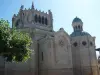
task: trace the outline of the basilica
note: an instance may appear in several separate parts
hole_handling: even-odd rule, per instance
[[[19,10],[18,14],[14,14],[12,18],[12,27],[16,27],[19,31],[25,32],[30,34],[30,38],[31,37],[33,42],[31,46],[31,48],[33,51],[32,55],[31,53],[31,57],[27,62],[19,63],[12,63],[6,62],[5,64],[1,61],[3,61],[3,59],[0,60],[1,65],[5,65],[5,74],[3,75],[99,75],[98,64],[96,56],[95,47],[95,37],[91,36],[89,33],[84,31],[83,27],[83,23],[81,19],[77,17],[75,17],[72,21],[72,26],[73,30],[71,34],[69,34],[62,28],[61,27],[58,31],[54,31],[53,28],[53,15],[50,9],[49,11],[45,13],[45,12],[38,10],[34,8],[34,6],[33,2],[31,8],[27,9],[22,5]]]

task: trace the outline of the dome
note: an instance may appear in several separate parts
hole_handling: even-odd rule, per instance
[[[71,37],[82,36],[92,36],[88,33],[83,31],[83,23],[81,19],[77,17],[73,19],[72,23],[74,31],[75,32],[72,32],[71,36],[70,34]],[[79,23],[74,23],[74,22],[78,22]]]
[[[83,32],[74,32],[70,35],[71,37],[82,36],[91,36],[89,33],[85,32],[81,31]]]
[[[79,18],[77,17],[73,19],[72,23],[75,22],[81,22],[83,21]]]

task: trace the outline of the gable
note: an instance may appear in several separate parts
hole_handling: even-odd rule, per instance
[[[59,39],[57,40],[63,39],[63,41],[68,43],[69,45],[70,43],[70,37],[67,32],[64,31],[64,29],[60,29],[59,31],[55,32],[54,36],[56,40]]]

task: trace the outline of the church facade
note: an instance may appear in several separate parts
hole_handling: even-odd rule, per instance
[[[93,37],[88,33],[83,31],[83,23],[81,19],[77,17],[73,19],[72,24],[73,30],[72,34],[69,35],[63,28],[60,28],[56,33],[53,29],[53,19],[52,12],[49,10],[48,9],[48,13],[43,12],[38,10],[34,8],[34,4],[32,2],[32,5],[30,9],[24,9],[24,6],[22,5],[18,13],[19,14],[14,15],[12,19],[12,24],[13,28],[15,26],[18,30],[29,33],[32,38],[33,43],[31,46],[32,50],[33,48],[33,54],[32,52],[31,57],[27,62],[21,63],[12,63],[6,62],[5,65],[2,61],[4,60],[0,60],[2,65],[4,64],[5,66],[5,71],[3,72],[7,73],[3,75],[99,75],[98,64],[96,56],[95,47],[95,37]]]

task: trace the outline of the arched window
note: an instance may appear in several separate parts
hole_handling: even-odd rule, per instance
[[[24,17],[24,12],[23,15]]]
[[[42,24],[44,24],[44,17],[42,17]]]
[[[44,59],[43,51],[41,55],[42,55],[42,62]]]
[[[80,26],[78,26],[78,29],[80,29]]]
[[[40,14],[38,19],[39,23],[41,23],[41,19]]]
[[[72,44],[76,47],[78,44],[79,43],[75,42]]]
[[[90,43],[91,47],[93,44],[91,41]]]
[[[45,20],[45,24],[48,25],[48,21],[46,17]]]
[[[19,23],[20,25],[20,20],[19,18],[16,22],[15,27],[18,27]]]
[[[39,21],[38,20],[38,18],[36,14],[35,16],[35,22]]]

